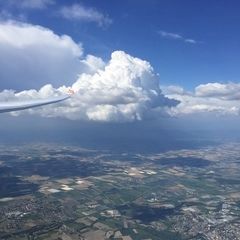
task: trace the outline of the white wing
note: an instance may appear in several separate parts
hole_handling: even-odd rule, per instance
[[[62,96],[60,97],[54,97],[45,99],[33,100],[24,101],[14,102],[8,102],[0,103],[0,113],[15,111],[24,110],[26,109],[38,107],[46,105],[61,102],[71,97],[69,96]]]

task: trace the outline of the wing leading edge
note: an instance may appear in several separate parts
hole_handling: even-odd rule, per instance
[[[0,113],[16,111],[28,109],[43,106],[45,105],[57,103],[65,100],[71,97],[69,96],[62,96],[60,97],[56,97],[44,99],[37,100],[33,100],[16,102],[10,102],[0,103]]]

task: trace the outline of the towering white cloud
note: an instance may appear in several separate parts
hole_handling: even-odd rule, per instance
[[[18,101],[56,96],[67,92],[69,86],[77,92],[71,99],[61,104],[27,111],[27,112],[49,117],[65,117],[71,119],[81,119],[99,121],[131,121],[140,120],[153,112],[161,113],[165,112],[168,107],[174,106],[178,103],[174,100],[170,100],[163,95],[159,87],[159,77],[148,62],[131,56],[122,51],[117,51],[113,52],[109,61],[105,62],[102,59],[92,55],[84,56],[82,47],[66,35],[59,36],[50,30],[39,26],[14,22],[0,23],[0,76],[3,80],[0,84],[1,88],[9,88],[9,86],[17,86],[21,89],[28,89],[33,86],[33,90],[24,90],[17,93],[11,90],[7,90],[0,92],[0,101]],[[35,90],[41,85],[40,91]]]
[[[143,60],[131,56],[122,51],[116,51],[112,53],[110,61],[103,68],[101,60],[96,61],[97,72],[93,73],[82,73],[77,80],[71,87],[76,93],[71,99],[55,106],[47,106],[43,108],[31,110],[28,112],[50,117],[65,117],[71,119],[81,119],[99,121],[112,121],[117,122],[141,120],[152,111],[165,112],[165,108],[174,106],[178,103],[163,96],[159,87],[159,77],[154,73],[153,69],[149,63]],[[66,93],[68,88],[65,86],[55,89],[50,85],[46,85],[38,91],[34,90],[23,91],[16,94],[12,92],[5,91],[0,94],[0,99],[14,99],[18,101],[39,98],[45,98],[56,95]]]

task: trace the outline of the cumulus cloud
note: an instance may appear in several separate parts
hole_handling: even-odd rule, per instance
[[[212,83],[202,84],[196,87],[194,92],[190,92],[186,91],[180,87],[175,86],[171,86],[164,88],[164,92],[167,97],[179,100],[180,104],[170,110],[169,113],[173,115],[179,115],[199,113],[213,113],[223,115],[229,114],[234,115],[240,115],[240,83],[228,83],[224,84],[214,82],[216,83]]]
[[[195,44],[199,42],[193,39],[187,38],[186,38],[183,36],[177,33],[168,32],[161,30],[159,32],[158,30],[158,35],[159,33],[161,37],[174,40],[180,40],[186,43]]]
[[[28,112],[49,117],[65,117],[71,119],[80,119],[98,121],[110,121],[119,122],[141,120],[152,111],[156,111],[160,113],[165,112],[167,108],[174,106],[179,102],[166,98],[161,92],[159,85],[159,79],[158,75],[154,73],[153,69],[148,62],[131,56],[122,51],[116,51],[112,53],[111,60],[103,65],[102,60],[94,61],[98,67],[96,73],[82,73],[77,80],[71,87],[76,93],[70,100],[54,106],[48,106],[43,108],[31,110]],[[15,94],[11,91],[4,91],[0,93],[0,100],[5,101],[16,100],[20,101],[24,100],[40,98],[46,98],[52,96],[56,96],[67,92],[68,87],[64,86],[57,89],[50,85],[46,85],[38,91],[34,90],[23,91]]]
[[[214,97],[219,98],[225,100],[240,100],[240,84],[238,83],[230,83],[226,84],[218,83],[209,83],[207,84],[203,84],[196,87],[195,92],[197,96],[202,97]]]
[[[108,16],[93,8],[87,7],[80,4],[75,4],[71,6],[65,6],[61,8],[60,12],[61,16],[65,18],[65,19],[72,20],[82,21],[91,22],[97,23],[101,27],[110,25],[112,22],[112,21]]]
[[[117,122],[141,120],[153,112],[161,114],[166,112],[169,107],[175,106],[178,102],[167,98],[162,94],[159,85],[159,76],[154,71],[149,62],[140,59],[129,55],[122,51],[116,51],[112,53],[110,60],[105,62],[101,58],[91,55],[84,56],[82,46],[73,41],[71,37],[64,35],[60,36],[48,29],[40,26],[15,22],[0,23],[0,77],[4,80],[0,83],[1,89],[18,86],[25,89],[33,88],[30,90],[23,90],[16,93],[12,90],[5,90],[0,93],[0,101],[23,101],[58,96],[67,92],[70,86],[76,93],[71,99],[61,104],[37,109],[29,110],[28,113],[39,114],[46,117],[63,117],[71,119],[80,119],[98,121],[113,121]],[[40,86],[40,90],[36,90]]]
[[[48,83],[52,83],[55,87],[65,83],[69,84],[76,80],[79,73],[84,72],[90,72],[95,71],[96,66],[100,65],[103,66],[102,62],[99,58],[92,56],[85,58],[83,56],[83,49],[81,44],[74,42],[72,38],[66,35],[59,36],[49,29],[40,26],[10,21],[8,22],[0,22],[0,80],[1,78],[0,89],[10,88],[20,90],[30,88],[38,88]]]

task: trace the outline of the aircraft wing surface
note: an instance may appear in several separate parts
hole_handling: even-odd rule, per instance
[[[71,97],[69,96],[64,95],[64,96],[48,98],[44,99],[32,100],[23,101],[15,102],[0,102],[0,113],[16,111],[28,109],[43,106],[45,105],[57,103],[65,100]]]

